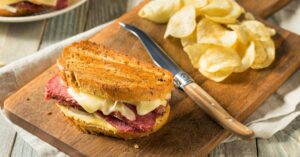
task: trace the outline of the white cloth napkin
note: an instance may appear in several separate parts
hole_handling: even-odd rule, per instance
[[[246,124],[252,129],[254,130],[256,137],[265,138],[269,138],[278,131],[283,129],[300,114],[300,70],[299,70],[283,85],[253,114],[246,120]],[[34,54],[14,62],[0,69],[0,106],[2,105],[5,98],[34,78],[49,67],[54,64],[63,47],[75,41],[86,39],[106,26],[108,24],[104,24],[80,34],[46,48]],[[298,8],[300,0],[295,0],[294,2],[278,13],[273,16],[272,20],[284,27],[300,34],[300,10]],[[40,156],[66,156],[65,154],[57,150],[57,149],[17,126],[12,124],[16,129],[19,135],[35,149]],[[232,141],[236,139],[235,137],[231,137],[224,142]]]

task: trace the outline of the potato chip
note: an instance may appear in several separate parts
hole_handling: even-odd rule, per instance
[[[236,32],[238,39],[239,42],[244,45],[247,45],[248,41],[247,33],[245,29],[239,25],[228,25],[228,27],[232,29],[232,30]]]
[[[267,28],[269,32],[270,36],[272,36],[276,35],[276,33],[275,29],[271,28]]]
[[[181,43],[183,47],[188,47],[186,46],[192,45],[197,43],[197,34],[195,30],[193,33],[186,37],[181,38]]]
[[[201,8],[200,12],[205,15],[213,17],[218,17],[223,16],[229,14],[229,13],[232,8],[231,4],[227,1],[229,0],[210,0],[208,4],[205,7]]]
[[[237,32],[227,30],[226,28],[221,25],[205,18],[201,20],[200,21],[197,26],[197,42],[201,44],[212,44],[219,45],[227,47],[231,47],[235,44],[236,44],[238,37],[236,33]]]
[[[208,1],[209,0],[183,0],[183,5],[185,6],[189,6],[190,5],[196,8],[202,8],[207,5]]]
[[[213,45],[208,47],[203,55],[201,55],[199,62],[199,67],[200,67],[206,71],[212,73],[219,72],[217,71],[222,71],[222,69],[233,69],[239,66],[240,64],[240,58],[236,52],[232,49]]]
[[[267,59],[268,58],[267,53],[266,53],[262,43],[258,41],[254,41],[255,47],[255,58],[253,66],[259,66],[264,63]]]
[[[255,45],[255,58],[253,64],[252,63],[251,68],[255,69],[259,69],[267,67],[274,61],[275,57],[275,47],[274,42],[270,39],[266,41],[254,41]]]
[[[198,69],[200,73],[211,80],[215,81],[216,82],[220,82],[222,81],[232,74],[233,70],[232,68],[226,69],[224,69],[220,71],[213,73],[208,72],[203,69],[200,68]]]
[[[188,6],[184,7],[173,15],[170,19],[165,33],[164,38],[166,38],[170,35],[174,37],[181,38],[189,36],[194,30],[196,26],[196,21],[195,8],[192,6]]]
[[[171,0],[154,0],[145,6],[139,13],[140,16],[158,23],[168,22],[166,31],[164,37],[172,36],[176,38],[180,38],[181,43],[193,66],[199,70],[201,74],[210,79],[217,82],[223,81],[234,72],[243,72],[250,68],[255,69],[260,69],[268,66],[275,60],[275,46],[271,36],[277,34],[275,30],[266,26],[262,23],[256,20],[252,14],[247,12],[234,0]],[[243,19],[239,18],[244,13]],[[199,21],[198,25],[196,21]]]
[[[265,64],[265,67],[267,67],[272,64],[272,63],[275,59],[275,45],[274,41],[270,38],[270,40],[263,42],[262,43],[264,47],[268,57],[268,59]]]
[[[199,61],[201,56],[205,51],[207,49],[208,45],[200,44],[191,44],[193,45],[189,45],[185,47],[184,46],[184,51],[188,54],[189,58],[190,59],[193,66],[193,67],[198,68],[199,68]]]
[[[171,16],[181,8],[181,1],[179,0],[154,0],[145,5],[139,12],[138,14],[142,17],[158,23],[164,23],[168,22]]]
[[[241,57],[241,62],[240,66],[236,67],[234,70],[234,72],[243,72],[247,70],[253,63],[255,58],[255,46],[254,42],[251,42],[247,49],[245,50],[244,50],[241,48],[237,51],[241,50],[239,51],[245,51],[245,52]]]
[[[237,20],[239,17],[244,11],[244,9],[238,4],[233,0],[227,0],[231,6],[230,12],[226,14],[222,14],[218,16],[213,16],[209,14],[204,14],[206,18],[207,18],[215,22],[221,23],[224,24],[230,24],[237,23]]]
[[[192,65],[196,68],[201,68],[203,72],[204,71],[209,75],[208,73],[211,73],[211,75],[216,75],[223,78],[226,74],[230,71],[232,72],[234,68],[239,66],[240,62],[240,58],[235,51],[229,48],[225,48],[218,46],[203,44],[194,44],[188,46],[184,48],[184,50],[188,55],[191,61]],[[212,74],[214,73],[219,73],[217,74]]]
[[[245,21],[241,23],[241,26],[245,28],[248,33],[250,39],[251,38],[253,40],[258,40],[265,41],[269,40],[271,36],[274,32],[271,32],[269,28],[268,28],[262,23],[258,21],[250,20],[252,21]]]
[[[183,0],[183,5],[186,6],[193,6],[196,10],[196,16],[200,15],[202,13],[200,12],[202,8],[206,6],[208,4],[208,0]]]
[[[234,47],[236,44],[238,40],[238,36],[236,32],[234,31],[225,31],[224,35],[222,37],[221,35],[220,42],[221,42],[223,46],[228,47]]]
[[[246,12],[244,15],[244,19],[247,20],[255,20],[255,18],[253,14],[249,12]]]

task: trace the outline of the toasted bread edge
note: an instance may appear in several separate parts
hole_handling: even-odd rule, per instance
[[[76,115],[76,111],[87,116],[93,117],[92,114],[88,115],[89,114],[78,110],[65,107],[63,105],[57,104],[57,105],[62,113],[63,113],[67,120],[77,127],[80,130],[85,133],[96,135],[102,134],[104,135],[125,139],[132,139],[147,136],[150,134],[155,132],[165,125],[168,119],[170,112],[170,107],[169,103],[166,107],[166,110],[164,114],[158,117],[157,117],[155,125],[151,131],[141,133],[137,132],[131,133],[133,132],[127,133],[121,132],[119,131],[114,127],[109,124],[109,123],[102,119],[93,120],[89,121],[82,119],[77,116]]]

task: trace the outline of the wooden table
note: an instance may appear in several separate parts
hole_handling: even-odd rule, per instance
[[[129,2],[126,0],[89,0],[87,3],[73,11],[63,15],[47,20],[36,22],[20,24],[0,24],[0,62],[8,63],[33,53],[40,49],[59,41],[109,21],[120,16],[133,1]],[[233,157],[240,157],[244,156],[255,157],[257,156],[266,157],[300,156],[300,116],[296,120],[285,129],[279,132],[269,139],[265,140],[261,139],[257,139],[250,141],[238,141],[220,145],[208,156],[212,157],[222,157],[226,156]],[[10,156],[21,157],[34,157],[39,155],[24,141],[4,119],[0,115],[0,156],[3,157]]]

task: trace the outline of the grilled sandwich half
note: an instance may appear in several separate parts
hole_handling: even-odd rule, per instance
[[[62,9],[68,6],[69,0],[0,0],[0,16],[10,16],[8,17],[24,16],[28,15],[37,14],[43,12],[49,11]]]
[[[169,101],[171,97],[171,92],[173,88],[173,77],[171,73],[163,69],[147,63],[138,60],[132,57],[110,50],[103,46],[87,41],[83,41],[73,44],[65,48],[58,60],[57,64],[60,70],[60,74],[50,79],[46,88],[46,99],[57,99],[57,105],[66,117],[74,124],[83,131],[87,133],[98,134],[103,134],[128,139],[145,136],[156,131],[164,125],[168,118],[170,110]]]

